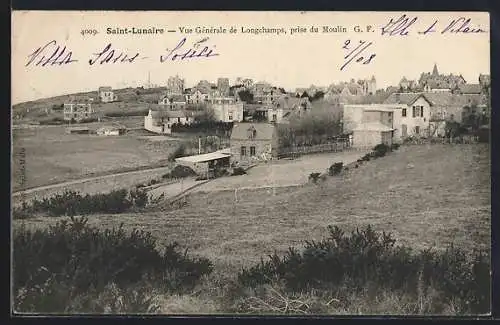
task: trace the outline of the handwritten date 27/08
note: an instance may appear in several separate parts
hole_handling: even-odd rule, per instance
[[[365,65],[369,64],[376,56],[376,54],[369,51],[369,48],[374,44],[371,42],[361,41],[361,39],[357,45],[351,45],[351,40],[346,40],[342,48],[348,53],[344,57],[344,63],[339,70],[343,71],[349,64],[354,61],[357,63],[361,63]]]

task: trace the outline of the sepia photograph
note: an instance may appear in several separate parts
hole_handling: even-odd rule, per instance
[[[126,315],[339,316],[359,315],[480,316],[491,315],[491,281],[490,18],[488,12],[184,11],[13,11],[11,17],[11,315]]]

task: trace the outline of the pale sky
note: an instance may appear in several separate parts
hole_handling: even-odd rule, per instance
[[[397,84],[401,78],[418,79],[421,72],[431,72],[435,62],[441,73],[462,74],[468,83],[476,83],[480,73],[490,74],[489,13],[444,12],[206,12],[67,12],[12,12],[12,103],[77,92],[97,90],[98,86],[110,86],[114,88],[145,86],[150,71],[152,83],[164,86],[169,76],[178,74],[186,79],[187,86],[191,86],[203,79],[214,81],[219,77],[228,77],[232,83],[237,77],[252,78],[255,82],[264,80],[289,90],[312,85],[325,86],[335,82],[376,76],[378,89]],[[26,67],[29,55],[52,40],[72,53],[72,58],[79,61],[63,65],[34,66],[38,59]],[[197,41],[209,37],[204,44],[219,56],[160,62],[160,56],[173,49],[184,36],[187,41],[177,55],[185,52]],[[109,42],[116,51],[116,57],[122,50],[132,56],[138,52],[140,57],[132,63],[87,64],[93,53],[101,52]],[[392,18],[396,20],[404,14],[416,21],[407,29],[408,35],[382,35],[382,29]],[[106,33],[106,29],[127,28],[164,28],[164,34],[148,35],[114,35]],[[228,34],[181,34],[179,27],[193,28],[198,27],[227,28]],[[345,58],[361,40],[370,46],[341,71],[340,67],[346,62]],[[259,34],[242,33],[242,28],[285,28],[286,34]],[[347,28],[346,33],[322,33],[323,26]],[[457,30],[468,17],[470,21],[460,30],[481,28],[486,33],[464,33]],[[308,33],[290,35],[290,28],[305,27]],[[424,35],[417,33],[425,30],[435,22],[435,32]],[[98,35],[82,35],[81,30],[96,28]],[[49,45],[44,52],[48,59],[55,48]],[[446,32],[441,33],[454,19],[458,22]],[[362,64],[371,54],[376,54],[369,64]],[[343,49],[343,44],[350,39],[349,50]],[[312,26],[318,27],[319,33],[309,32]],[[364,32],[354,32],[354,26],[359,26]],[[231,27],[236,28],[237,34],[228,33]],[[369,24],[373,31],[365,32]],[[356,62],[360,55],[365,59]],[[177,30],[173,34],[166,30]]]

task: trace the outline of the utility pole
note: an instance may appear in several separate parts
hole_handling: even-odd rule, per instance
[[[199,136],[198,139],[198,154],[201,154],[201,136]]]

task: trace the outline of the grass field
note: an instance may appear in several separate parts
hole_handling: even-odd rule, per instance
[[[290,246],[300,245],[304,240],[319,239],[326,235],[326,225],[337,225],[345,229],[352,229],[370,224],[378,231],[392,232],[399,243],[407,244],[416,249],[433,247],[440,249],[451,243],[466,249],[490,247],[490,165],[489,148],[485,145],[424,145],[403,147],[385,157],[363,163],[359,168],[351,168],[345,175],[329,178],[325,183],[272,189],[252,189],[239,191],[236,202],[233,190],[191,194],[189,198],[190,206],[171,212],[151,211],[140,214],[102,215],[90,217],[89,223],[105,228],[117,226],[122,223],[128,229],[136,228],[152,232],[160,243],[169,243],[175,240],[187,247],[192,253],[202,255],[213,260],[219,273],[232,274],[242,266],[249,266],[276,250],[282,252]],[[28,226],[45,227],[61,218],[35,218],[23,221],[14,220],[14,227],[24,221]]]
[[[178,145],[178,141],[150,141],[133,134],[116,137],[111,136],[71,135],[65,134],[64,126],[50,126],[25,129],[17,129],[13,131],[12,184],[14,191],[22,189],[51,184],[85,177],[102,175],[108,173],[129,170],[142,167],[153,167],[165,164],[169,154]],[[96,127],[99,125],[86,125],[90,127]],[[131,124],[137,122],[132,120]]]

